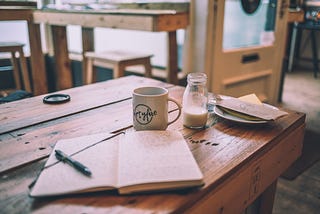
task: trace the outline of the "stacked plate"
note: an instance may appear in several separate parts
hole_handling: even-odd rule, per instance
[[[247,118],[247,115],[240,116],[240,112],[239,114],[234,114],[226,111],[217,106],[215,106],[214,109],[214,113],[220,117],[231,121],[236,122],[250,124],[258,124],[271,122],[269,120],[265,120],[257,118],[251,119],[250,120],[248,116]],[[277,109],[275,107],[271,106],[268,105],[268,107]],[[265,103],[264,105],[266,105]]]

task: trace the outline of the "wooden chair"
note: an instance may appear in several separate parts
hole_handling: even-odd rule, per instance
[[[125,68],[128,66],[139,65],[143,65],[145,69],[145,76],[150,78],[152,74],[151,57],[154,55],[148,54],[142,54],[115,50],[117,51],[110,51],[98,53],[94,52],[86,52],[84,55],[84,64],[87,66],[84,70],[84,81],[86,85],[92,83],[95,78],[95,73],[93,73],[94,68],[94,64],[98,64],[103,67],[108,67],[113,66],[113,77],[116,78],[124,76]]]
[[[15,84],[15,88],[12,89],[20,89],[20,90],[24,88],[26,91],[30,92],[32,91],[27,65],[26,59],[24,55],[23,48],[24,44],[16,42],[0,42],[0,52],[12,53],[11,54],[11,58],[13,69],[13,75]],[[16,57],[16,53],[19,53],[19,59],[17,58]],[[20,65],[21,73],[19,69],[19,64],[20,62]]]

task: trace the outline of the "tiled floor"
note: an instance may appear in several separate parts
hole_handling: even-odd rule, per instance
[[[286,74],[282,99],[282,105],[285,107],[302,112],[307,113],[307,129],[309,129],[320,133],[320,77],[314,78],[312,69],[306,70],[296,70],[292,72]]]

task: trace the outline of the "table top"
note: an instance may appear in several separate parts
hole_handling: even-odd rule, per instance
[[[9,9],[20,9],[31,8],[36,9],[37,7],[37,1],[20,0],[15,0],[17,1],[12,0],[8,1],[9,0],[3,0],[1,1],[0,2],[0,8]]]
[[[153,14],[157,13],[162,14],[173,14],[181,12],[185,12],[189,11],[190,1],[186,0],[187,1],[178,1],[162,2],[146,1],[137,3],[136,1],[129,1],[123,2],[125,1],[103,2],[92,2],[88,1],[80,2],[79,1],[58,3],[54,4],[50,3],[43,5],[41,9],[46,11],[51,10],[51,11],[68,12],[91,13],[136,13],[141,14],[139,13]]]
[[[65,26],[68,25],[78,25],[90,28],[99,27],[134,30],[158,32],[163,31],[174,31],[178,29],[185,29],[189,24],[189,11],[184,11],[168,10],[136,9],[132,8],[126,9],[120,9],[98,10],[100,11],[92,10],[54,10],[50,9],[34,11],[33,18],[35,23],[45,23],[51,25]]]
[[[0,186],[0,207],[6,213],[54,212],[85,213],[126,213],[130,212],[141,213],[165,213],[180,212],[193,206],[209,194],[213,194],[219,198],[226,196],[233,200],[234,192],[245,186],[249,191],[238,191],[245,196],[238,198],[233,205],[238,210],[237,204],[242,207],[253,201],[260,193],[280,175],[282,168],[287,168],[300,153],[301,136],[303,136],[305,120],[305,114],[287,110],[289,115],[274,122],[261,125],[243,125],[216,118],[214,114],[210,114],[210,123],[205,130],[193,130],[183,127],[181,118],[176,122],[168,127],[169,130],[179,130],[185,138],[204,176],[205,185],[198,189],[133,195],[127,196],[120,196],[115,192],[111,191],[42,199],[33,199],[28,196],[28,186],[35,178],[41,169],[57,140],[98,133],[109,132],[116,133],[123,130],[132,129],[131,93],[134,88],[146,85],[160,86],[169,89],[169,95],[181,103],[184,87],[174,85],[147,78],[134,76],[129,76],[121,78],[60,91],[71,96],[71,101],[66,103],[53,105],[44,104],[42,100],[45,95],[38,96],[10,103],[0,105],[0,171],[2,179]],[[250,191],[253,169],[264,171],[271,168],[271,172],[261,174],[260,190]],[[175,105],[169,105],[170,112],[169,119],[175,117],[178,112]],[[296,143],[288,139],[300,139]],[[247,175],[249,180],[241,179]],[[285,151],[287,158],[282,159]],[[232,189],[227,189],[230,182]],[[215,203],[223,203],[218,199]],[[277,152],[270,152],[277,148]]]

